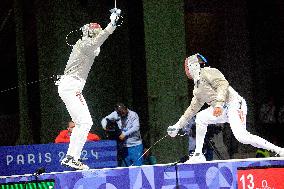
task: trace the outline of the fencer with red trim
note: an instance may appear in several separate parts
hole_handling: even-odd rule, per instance
[[[70,142],[66,156],[62,161],[61,164],[76,169],[88,169],[89,167],[80,161],[81,152],[86,141],[89,132],[93,123],[89,110],[82,92],[92,65],[96,56],[98,56],[100,52],[100,47],[105,41],[114,31],[116,28],[116,22],[118,21],[121,10],[117,9],[111,13],[110,22],[105,29],[102,29],[100,25],[96,23],[85,24],[81,29],[83,34],[82,39],[79,39],[73,47],[72,51],[64,71],[64,74],[56,84],[58,85],[58,92],[66,107],[73,121],[76,125],[70,138]]]
[[[188,163],[206,161],[202,153],[204,138],[207,131],[207,126],[210,124],[223,123],[228,122],[236,139],[243,144],[250,144],[255,147],[269,150],[278,154],[284,157],[284,149],[273,144],[258,136],[252,134],[246,130],[246,123],[247,107],[246,102],[229,84],[222,73],[218,69],[209,67],[206,59],[201,54],[195,54],[185,59],[185,72],[189,79],[193,79],[194,83],[193,97],[191,101],[190,105],[175,125],[169,126],[167,132],[171,137],[175,137],[180,129],[186,126],[188,120],[189,120],[196,114],[196,147],[194,155],[186,162]],[[209,105],[209,107],[199,112],[199,111],[205,103]]]

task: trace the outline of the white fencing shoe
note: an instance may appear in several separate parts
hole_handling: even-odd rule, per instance
[[[278,154],[280,157],[284,157],[284,148],[280,148],[282,149],[278,152]]]
[[[61,165],[68,167],[73,168],[77,170],[88,170],[89,168],[88,166],[84,164],[80,161],[76,161],[72,156],[66,155],[66,157],[61,161]]]
[[[206,158],[205,157],[202,153],[196,153],[198,152],[195,153],[189,158],[190,159],[185,162],[186,164],[195,163],[199,163],[206,162]]]

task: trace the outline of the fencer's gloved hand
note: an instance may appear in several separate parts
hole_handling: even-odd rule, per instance
[[[109,11],[112,13],[116,13],[118,17],[119,16],[121,15],[121,9],[115,8],[114,8]]]
[[[172,125],[174,126],[169,126],[167,130],[168,135],[172,137],[174,137],[178,134],[179,128],[177,125]]]
[[[115,8],[110,10],[111,14],[110,18],[112,26],[113,25],[114,26],[118,26],[119,25],[118,22],[119,21],[121,16],[120,17],[121,11],[122,10]]]

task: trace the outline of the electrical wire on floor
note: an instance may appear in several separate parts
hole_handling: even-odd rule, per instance
[[[0,90],[0,94],[3,93],[11,91],[21,87],[22,86],[27,86],[42,82],[48,80],[52,79],[54,82],[56,78],[57,79],[58,76],[56,75],[51,75],[53,76],[46,77],[42,79],[37,80],[28,82],[23,84],[19,84],[18,86],[11,87],[6,89]]]

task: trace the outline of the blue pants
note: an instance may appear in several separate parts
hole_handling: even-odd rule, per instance
[[[125,166],[127,167],[132,165],[137,166],[141,166],[143,163],[143,157],[141,157],[143,153],[143,144],[140,144],[140,145],[129,147],[124,147],[122,158],[121,166]]]

